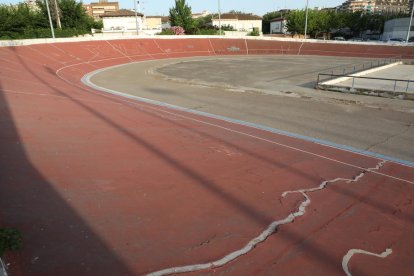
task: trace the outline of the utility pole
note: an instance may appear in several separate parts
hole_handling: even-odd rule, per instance
[[[413,19],[414,11],[414,0],[413,3],[411,6],[411,16],[409,22],[408,30],[407,35],[406,42],[407,44],[410,37],[411,28]]]
[[[49,21],[52,35],[53,38],[55,38],[54,29],[53,30],[53,25],[50,12],[48,0],[45,0],[46,4],[46,6],[48,14]]]
[[[220,0],[218,0],[218,4],[219,20],[219,34],[220,36],[222,32],[221,21],[221,9]]]
[[[306,10],[305,25],[305,39],[307,39],[307,35],[308,21],[308,8],[309,0],[307,0],[306,3]]]

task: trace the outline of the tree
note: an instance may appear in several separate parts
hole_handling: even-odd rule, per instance
[[[287,24],[287,28],[290,33],[295,34],[304,34],[305,16],[305,11],[301,10],[297,10],[289,13],[287,17],[288,22]],[[308,19],[308,24],[310,21],[310,16]]]
[[[282,13],[279,11],[271,11],[273,12],[269,12],[264,15],[263,14],[262,27],[263,33],[270,33],[270,23],[272,19],[278,18],[282,16]]]
[[[271,11],[273,12],[269,12],[263,15],[263,21],[269,22],[273,19],[278,18],[282,16],[282,13],[279,11]]]
[[[7,39],[30,38],[30,35],[27,34],[32,30],[47,27],[47,19],[45,19],[38,13],[30,9],[27,4],[22,3],[16,6],[0,5],[0,39]]]
[[[39,38],[44,38],[51,37],[51,33],[46,6],[44,1],[38,1],[37,4],[39,8],[38,10],[33,10],[26,4],[20,4],[16,6],[0,5],[0,39],[16,39]],[[102,22],[95,22],[92,18],[88,16],[83,8],[81,3],[78,3],[74,0],[60,0],[56,1],[63,16],[62,21],[62,29],[56,29],[55,33],[56,37],[71,37],[90,33],[91,28],[102,28]],[[53,19],[55,20],[54,27],[56,28],[56,18]],[[55,0],[50,1],[55,2]]]
[[[194,20],[194,26],[198,29],[206,27],[208,24],[212,22],[212,18],[216,16],[216,14],[211,14],[201,17],[198,18]]]
[[[190,6],[188,6],[185,0],[175,0],[175,6],[169,9],[169,18],[172,26],[179,26],[183,28],[187,32],[185,33],[190,33],[194,32],[195,26],[194,20],[192,18],[192,11]]]
[[[59,0],[58,3],[59,9],[61,13],[62,18],[61,19],[61,24],[63,29],[70,29],[68,28],[75,29],[85,32],[89,32],[91,28],[99,28],[99,24],[94,22],[93,18],[89,17],[83,7],[81,2],[77,2],[74,0]],[[40,9],[40,13],[47,19],[47,9],[44,1],[38,1],[36,2]],[[56,27],[56,19],[53,26]],[[54,0],[50,1],[54,3]]]
[[[231,10],[227,13],[232,14],[244,14],[242,13],[244,12],[235,10]]]

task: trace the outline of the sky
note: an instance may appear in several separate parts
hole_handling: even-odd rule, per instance
[[[306,0],[225,0],[220,0],[222,13],[223,12],[235,10],[262,15],[270,11],[272,11],[286,8],[291,9],[297,9],[304,8],[306,4]],[[174,0],[140,0],[141,4],[141,12],[147,15],[167,15],[170,7],[174,6]],[[218,0],[187,0],[187,3],[191,6],[193,13],[195,13],[207,10],[212,13],[218,12]],[[339,5],[346,0],[309,0],[309,7],[333,7]],[[120,4],[121,8],[132,9],[134,4],[133,0],[117,0]],[[17,3],[25,0],[0,0],[1,4]],[[84,3],[97,2],[99,0],[83,0]]]

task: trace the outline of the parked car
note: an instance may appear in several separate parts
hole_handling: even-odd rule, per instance
[[[354,38],[351,38],[347,41],[361,42],[365,41],[361,38],[357,37],[352,37]]]
[[[340,37],[335,37],[334,40],[339,41],[345,41],[347,40],[343,37],[342,37],[338,36]]]
[[[408,41],[409,43],[414,42],[414,37],[410,37]]]
[[[405,42],[405,40],[401,38],[391,38],[387,41],[393,43],[398,43]]]

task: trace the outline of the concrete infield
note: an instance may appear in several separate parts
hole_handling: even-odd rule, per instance
[[[285,43],[269,44],[259,41],[252,48],[246,40],[165,40],[161,39],[67,43],[0,48],[0,127],[1,151],[0,220],[2,224],[19,228],[23,233],[25,247],[18,252],[5,254],[11,275],[141,275],[151,273],[158,275],[182,272],[246,275],[258,274],[333,275],[348,271],[362,274],[409,275],[414,271],[413,263],[414,207],[414,171],[411,167],[246,126],[97,91],[83,84],[80,79],[86,74],[104,67],[143,60],[224,54],[265,54],[298,53],[310,48],[316,54],[332,54],[342,48],[333,44],[329,48]],[[372,46],[368,52],[366,48],[350,48],[346,55],[365,56],[393,56],[393,49]],[[412,48],[400,48],[408,57],[414,54]],[[347,49],[342,49],[338,55],[344,55]]]

